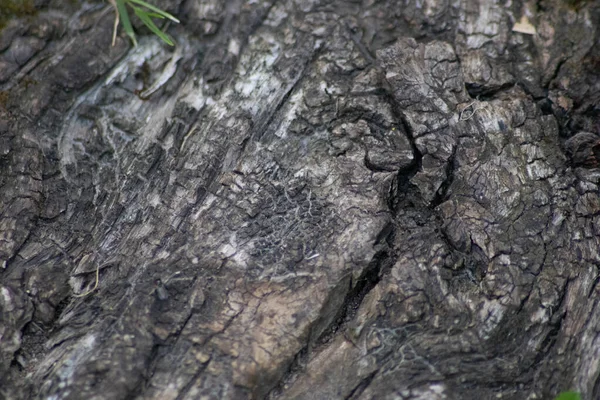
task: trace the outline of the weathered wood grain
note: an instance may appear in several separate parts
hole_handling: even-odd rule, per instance
[[[0,34],[0,397],[54,399],[547,399],[568,388],[580,391],[586,399],[600,398],[597,301],[600,258],[599,142],[600,138],[600,6],[594,2],[407,1],[155,1],[156,5],[179,17],[181,24],[166,27],[178,45],[171,49],[138,25],[139,45],[133,49],[123,32],[110,47],[114,13],[106,3],[37,1],[37,14],[12,19]],[[532,35],[511,30],[524,14],[536,33]]]

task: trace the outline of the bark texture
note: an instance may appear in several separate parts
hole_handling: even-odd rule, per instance
[[[37,13],[11,19],[0,34],[0,398],[15,399],[549,399],[566,388],[580,391],[585,399],[600,399],[600,191],[600,4],[592,1],[560,0],[530,2],[491,0],[360,1],[310,0],[285,1],[157,0],[152,3],[182,19],[180,25],[166,27],[178,45],[171,49],[138,25],[139,45],[133,48],[122,31],[111,48],[114,14],[108,3],[36,0]]]

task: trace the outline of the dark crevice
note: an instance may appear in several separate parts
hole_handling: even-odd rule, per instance
[[[388,246],[392,246],[394,239],[395,233],[394,224],[390,222],[390,223],[386,224],[376,237],[376,241],[375,239],[374,245],[382,244],[385,242]]]
[[[251,131],[251,135],[252,141],[259,141],[269,129],[276,117],[281,111],[285,107],[288,105],[288,100],[302,81],[307,71],[307,67],[312,63],[311,59],[304,67],[302,71],[295,81],[275,106],[273,110],[263,123],[254,127]],[[245,139],[241,151],[243,152],[249,141]]]
[[[308,362],[308,346],[305,346],[298,352],[290,363],[286,370],[282,375],[282,376],[272,389],[269,391],[265,397],[265,399],[273,399],[280,398],[285,391],[285,387],[287,382],[292,380],[292,378],[304,372],[305,372],[305,367]]]
[[[154,174],[159,170],[159,168],[163,163],[165,159],[164,151],[163,151],[157,147],[154,149],[156,150],[152,156],[152,159],[144,174],[147,179],[152,179]]]
[[[272,110],[263,123],[257,124],[252,128],[250,137],[252,141],[258,142],[264,136],[272,129],[276,129],[276,127],[272,127],[272,123],[280,113],[288,104],[288,100],[295,91],[303,81],[311,65],[314,65],[315,60],[316,60],[322,52],[320,49],[314,51],[311,57],[306,62],[292,84]],[[241,151],[242,154],[250,140],[245,140]]]
[[[370,64],[375,64],[375,57],[371,53],[369,49],[363,44],[360,38],[355,29],[351,27],[348,23],[343,23],[346,29],[349,34],[350,38],[354,43],[357,49],[361,54],[366,61]]]
[[[574,131],[573,127],[571,125],[572,122],[570,112],[566,111],[559,107],[554,105],[553,101],[548,96],[548,89],[546,88],[541,89],[542,95],[534,92],[525,84],[521,82],[517,82],[517,85],[528,95],[535,101],[542,115],[553,115],[555,118],[559,128],[560,137],[567,138],[573,135]]]
[[[550,329],[539,347],[540,351],[536,355],[531,365],[541,365],[544,359],[548,357],[557,340],[558,336],[561,332],[562,324],[564,321],[564,315],[553,314],[549,325]],[[561,296],[556,307],[558,313],[562,314],[560,310],[564,302],[566,296],[566,292],[568,288],[568,280],[561,290]]]
[[[347,322],[353,319],[365,296],[378,284],[383,273],[392,264],[389,254],[383,251],[375,255],[374,259],[357,280],[353,288],[347,293],[342,306],[339,310],[338,314],[331,324],[323,332],[315,341],[314,347],[318,347],[330,341],[337,333],[341,331]]]
[[[566,59],[562,58],[564,59],[559,60],[552,74],[548,79],[546,84],[545,87],[548,88],[550,87],[553,81],[555,81],[559,74],[562,67],[565,63]]]
[[[382,173],[388,172],[392,172],[388,169],[384,167],[373,164],[369,159],[369,153],[368,148],[365,152],[364,159],[363,157],[364,166],[368,169],[373,172],[384,172]],[[346,151],[343,152],[346,153]]]
[[[533,292],[533,284],[530,284],[528,288],[525,295],[521,301],[520,302],[517,309],[515,310],[515,314],[518,314],[522,312],[525,308],[525,306],[529,300]]]
[[[147,366],[144,370],[144,375],[136,387],[131,393],[132,398],[138,398],[140,394],[145,393],[145,390],[148,388],[150,380],[153,376],[156,370],[157,365],[161,357],[169,351],[176,343],[182,332],[194,314],[193,310],[190,310],[188,315],[175,331],[170,333],[168,337],[164,340],[159,339],[155,337],[155,342],[150,353]],[[190,283],[190,287],[194,287],[196,282],[196,278]],[[162,300],[154,300],[159,302]]]
[[[50,326],[55,326],[54,322],[58,320],[62,315],[63,311],[68,307],[71,302],[71,300],[74,298],[70,295],[66,295],[56,306],[54,316],[55,314],[55,319],[51,324]]]
[[[549,115],[553,115],[554,114],[552,108],[552,101],[547,97],[540,99],[537,103],[538,106],[543,116]]]
[[[391,190],[389,203],[391,211],[395,216],[401,209],[410,209],[419,207],[424,204],[420,193],[417,189],[415,185],[412,184],[411,180],[416,174],[420,168],[420,159],[418,162],[400,172],[396,178]]]
[[[14,355],[14,356],[10,363],[10,368],[15,368],[20,373],[22,373],[25,369],[26,365],[24,364],[20,361],[20,357],[22,357],[21,352],[19,349]]]
[[[560,332],[562,323],[560,322],[555,325],[547,332],[546,336],[540,346],[540,351],[536,355],[531,365],[537,366],[541,365],[544,359],[549,356],[550,350],[556,342],[559,332]]]
[[[416,146],[414,137],[410,128],[401,113],[397,110],[392,98],[390,100],[394,106],[395,114],[399,121],[403,131],[406,135],[411,145],[414,158],[412,163],[408,166],[398,171],[398,174],[396,178],[395,191],[390,202],[390,208],[393,214],[397,214],[397,212],[405,206],[414,207],[418,204],[422,203],[422,198],[411,181],[414,176],[418,173],[422,166],[422,155]]]
[[[176,400],[180,400],[186,397],[193,385],[198,379],[202,373],[206,368],[208,364],[208,362],[204,364],[203,363],[202,367],[197,370],[192,377],[179,392],[176,398]]]
[[[486,274],[486,270],[489,260],[482,249],[474,243],[470,244],[470,250],[458,247],[448,236],[441,217],[437,216],[438,220],[438,227],[437,231],[439,236],[446,245],[450,252],[450,256],[448,259],[446,266],[452,270],[452,278],[448,281],[457,291],[461,289],[455,286],[462,281],[467,281],[478,287]]]
[[[393,259],[386,251],[380,251],[374,258],[370,264],[363,272],[357,280],[353,288],[351,288],[345,297],[344,301],[333,321],[312,344],[310,339],[308,345],[304,347],[298,352],[282,377],[276,385],[268,394],[265,398],[277,398],[283,393],[285,384],[295,375],[299,373],[303,373],[312,353],[318,353],[320,348],[332,340],[334,336],[343,331],[346,323],[354,318],[364,298],[379,282],[382,276],[393,264]],[[393,230],[385,234],[386,240],[393,236]],[[364,386],[362,390],[367,387],[370,380]],[[386,227],[381,232],[387,232]],[[352,392],[356,392],[360,385]]]
[[[547,98],[547,89],[542,89],[545,94],[544,96],[541,96],[531,90],[531,88],[525,83],[521,81],[517,81],[515,86],[517,86],[521,89],[528,95],[535,100],[539,100]]]
[[[494,99],[498,94],[507,90],[515,86],[515,81],[511,81],[498,86],[488,86],[482,85],[475,83],[466,83],[465,87],[470,97],[474,99],[478,99],[480,101],[488,101]]]
[[[128,394],[123,398],[126,400],[133,400],[140,397],[141,394],[145,393],[149,380],[153,377],[157,357],[160,345],[155,343],[149,353],[147,360],[147,364],[141,372],[141,374],[135,387],[128,392]]]
[[[384,97],[391,106],[393,115],[397,121],[401,132],[405,134],[411,146],[414,158],[410,165],[399,170],[395,182],[392,186],[390,196],[388,203],[391,211],[395,215],[403,208],[407,207],[413,208],[424,203],[421,195],[411,181],[422,167],[422,160],[423,156],[416,146],[414,134],[392,93],[392,89],[385,78],[385,72],[381,70],[382,77],[381,88]]]
[[[345,400],[350,400],[359,398],[360,396],[364,391],[371,383],[379,371],[380,370],[375,370],[366,377],[360,381],[358,385],[351,391],[349,395],[345,397]]]
[[[599,274],[595,277],[594,281],[590,287],[590,290],[589,290],[587,295],[588,299],[593,295],[600,282],[600,274]],[[596,271],[598,271],[598,265],[596,265]]]
[[[446,162],[445,170],[446,178],[442,183],[431,202],[430,207],[434,209],[441,204],[447,200],[447,194],[449,189],[453,182],[454,178],[455,165],[455,161],[457,146],[455,145],[452,150],[452,153],[449,158]]]

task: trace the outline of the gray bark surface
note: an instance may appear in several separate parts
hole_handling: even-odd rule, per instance
[[[137,23],[139,45],[133,48],[122,30],[111,48],[114,12],[106,2],[40,1],[35,14],[12,19],[0,32],[0,399],[550,399],[563,390],[574,389],[586,399],[600,399],[600,311],[598,303],[600,272],[600,4],[592,1],[343,1],[307,0],[287,1],[157,0],[152,3],[180,18],[182,24],[165,27],[178,44],[171,49]],[[536,34],[517,32],[526,15]]]

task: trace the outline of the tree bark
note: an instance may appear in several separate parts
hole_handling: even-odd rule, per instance
[[[15,399],[551,399],[564,389],[580,391],[584,399],[600,399],[599,289],[600,245],[600,4],[590,1],[378,1],[155,0],[154,4],[180,18],[181,25],[164,26],[177,44],[172,49],[137,24],[139,45],[133,48],[122,30],[111,47],[114,12],[108,3],[38,0],[35,15],[14,17],[0,33],[0,398]]]

